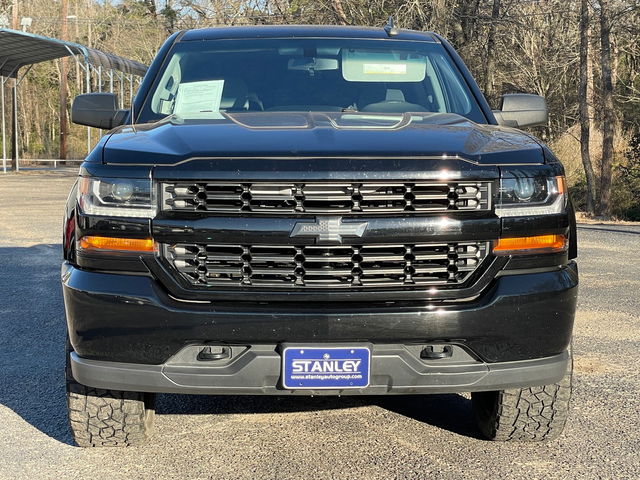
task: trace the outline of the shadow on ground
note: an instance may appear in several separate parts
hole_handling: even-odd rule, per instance
[[[26,248],[0,248],[0,328],[0,403],[14,411],[26,421],[45,434],[63,443],[72,444],[72,439],[67,427],[64,385],[64,360],[65,326],[60,278],[61,245],[42,244]]]
[[[278,397],[266,396],[210,396],[188,395],[159,395],[156,408],[156,414],[218,415],[241,414],[280,414],[356,408],[366,406],[377,406],[384,409],[456,434],[473,438],[480,438],[475,426],[470,400],[460,395],[452,394],[450,395],[399,395],[387,396],[317,397],[295,396]]]

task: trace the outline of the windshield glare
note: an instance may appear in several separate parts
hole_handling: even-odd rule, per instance
[[[174,114],[185,119],[224,119],[222,113],[297,112],[352,112],[398,114],[408,112],[455,113],[480,123],[486,122],[479,107],[464,80],[441,45],[436,43],[341,39],[251,39],[247,40],[218,40],[178,43],[172,48],[138,117],[138,123],[153,122]]]

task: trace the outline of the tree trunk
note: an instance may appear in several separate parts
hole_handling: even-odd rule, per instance
[[[461,49],[476,40],[474,37],[478,18],[480,0],[458,0],[456,4],[456,9],[457,15],[453,17],[452,22],[454,45],[456,49]]]
[[[592,118],[590,118],[589,105],[589,26],[590,23],[589,14],[588,0],[581,0],[580,46],[580,87],[579,100],[581,132],[581,155],[586,177],[587,189],[587,202],[586,209],[587,213],[591,215],[595,213],[595,198],[596,194],[595,181],[596,181],[590,154],[590,135]]]
[[[60,84],[60,143],[59,158],[62,160],[66,159],[67,135],[67,58],[62,56],[61,61]],[[68,11],[67,6],[67,0],[62,0],[61,19],[62,26],[61,31],[61,39],[66,42],[68,38],[67,21],[67,15]]]
[[[74,42],[80,42],[79,27],[79,0],[75,0],[75,17],[76,17],[74,21],[75,25],[75,37]],[[82,88],[82,75],[80,67],[80,63],[77,61],[75,62],[76,78],[76,88],[78,93],[83,93]]]
[[[29,115],[26,114],[31,110],[27,107],[28,95],[24,93],[27,91],[28,85],[23,79],[19,86],[23,89],[18,91],[19,95],[17,96],[18,104],[18,123],[19,129],[18,145],[22,145],[22,153],[21,158],[26,159],[31,158],[29,146],[30,146],[30,138],[31,128]]]
[[[484,80],[484,92],[489,101],[492,101],[494,96],[494,82],[495,60],[495,41],[497,29],[497,22],[500,10],[500,0],[493,0],[492,17],[492,21],[487,40],[487,56]]]
[[[595,49],[593,44],[592,30],[590,24],[587,31],[588,41],[588,53],[586,61],[587,63],[587,87],[586,98],[588,107],[588,111],[590,131],[595,131],[596,128],[595,123],[595,102],[594,71],[594,58],[593,58]]]
[[[430,2],[431,4],[432,13],[431,18],[431,24],[436,28],[430,27],[439,33],[446,36],[448,33],[448,28],[447,30],[448,22],[449,12],[447,8],[446,0],[433,0]]]
[[[612,173],[614,127],[615,117],[613,95],[611,47],[611,22],[609,16],[609,0],[601,0],[600,4],[601,44],[602,93],[603,101],[603,145],[601,169],[601,180],[600,203],[598,210],[598,215],[611,216],[611,195]]]
[[[612,90],[615,91],[618,77],[619,63],[619,59],[620,53],[619,48],[615,36],[611,35],[610,39],[613,50],[613,56],[611,60],[612,68]]]
[[[332,6],[335,14],[340,25],[349,25],[346,15],[343,8],[342,1],[340,0],[332,0]]]

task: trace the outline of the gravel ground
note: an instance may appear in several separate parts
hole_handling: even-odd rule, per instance
[[[59,282],[61,223],[64,203],[76,169],[0,176],[0,479],[62,479],[175,478],[179,479],[400,478],[493,479],[497,477],[534,479],[569,478],[640,479],[640,396],[638,392],[640,365],[639,259],[640,225],[579,225],[581,289],[574,341],[575,369],[572,411],[565,434],[557,441],[539,445],[491,443],[480,439],[474,427],[469,395],[339,398],[218,397],[159,395],[156,415],[157,434],[150,446],[126,449],[82,449],[74,446],[67,427],[64,394],[64,313]]]

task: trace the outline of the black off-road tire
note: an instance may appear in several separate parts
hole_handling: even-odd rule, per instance
[[[92,388],[80,384],[74,380],[71,372],[69,355],[72,349],[67,338],[66,389],[66,395],[70,428],[75,442],[82,447],[115,446],[119,447],[141,445],[147,443],[154,433],[155,402],[155,394],[151,393],[130,392]]]
[[[534,442],[557,439],[563,432],[568,416],[572,385],[573,362],[570,349],[570,357],[569,366],[566,374],[558,383],[534,387],[496,391],[472,393],[472,405],[477,424],[483,436],[490,440],[499,441],[509,441]]]

